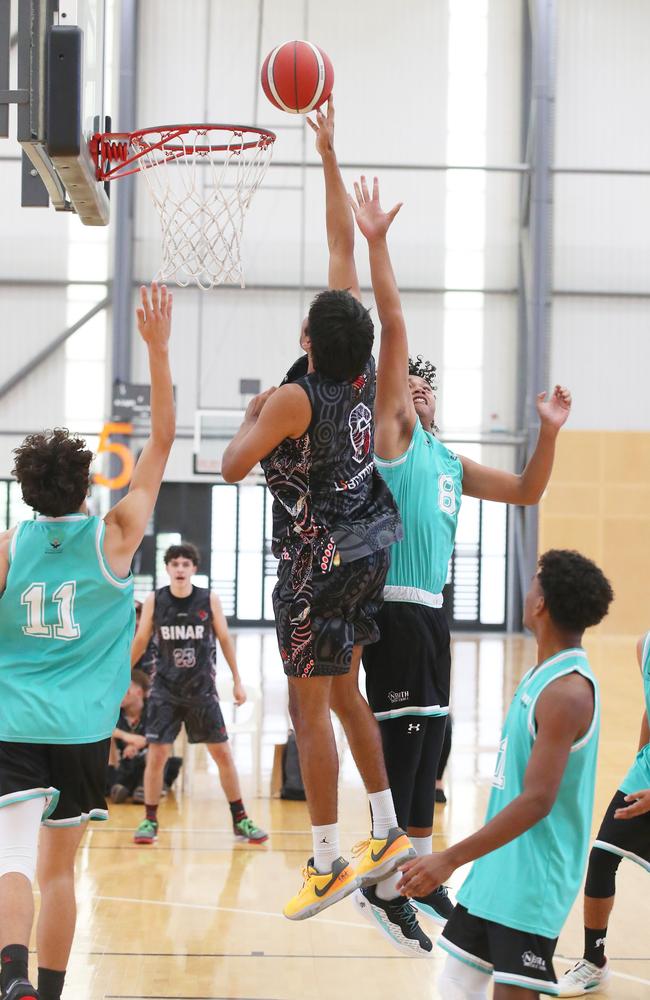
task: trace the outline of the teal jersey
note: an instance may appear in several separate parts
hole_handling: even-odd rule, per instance
[[[621,791],[630,794],[650,787],[650,744],[646,744],[638,753],[632,766],[620,786]],[[642,672],[646,712],[650,720],[650,632],[648,632],[644,639],[642,650]]]
[[[418,603],[436,607],[442,605],[442,591],[447,579],[449,562],[453,551],[462,493],[462,465],[459,459],[417,420],[407,452],[394,460],[386,460],[375,456],[376,466],[389,487],[397,504],[403,524],[404,538],[391,547],[391,562],[386,582],[385,600]]]
[[[538,698],[547,686],[563,676],[577,671],[593,684],[595,704],[593,718],[587,733],[573,745],[554,804],[549,814],[519,837],[475,862],[456,898],[472,914],[514,929],[538,934],[552,939],[558,936],[581,885],[588,854],[593,807],[600,719],[598,686],[583,649],[568,649],[550,658],[526,674],[517,688],[503,728],[486,819],[486,823],[522,793],[524,776],[536,737],[535,712]]]
[[[132,576],[121,580],[110,571],[103,553],[104,522],[100,518],[77,514],[59,518],[43,518],[19,523],[12,539],[6,587],[0,599],[0,741],[69,744],[97,742],[110,736],[117,720],[120,703],[130,681],[130,653],[135,620]]]

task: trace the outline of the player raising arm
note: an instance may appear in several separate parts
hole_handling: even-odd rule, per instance
[[[421,360],[410,362],[405,321],[387,244],[387,233],[401,206],[384,211],[380,204],[377,178],[371,194],[362,176],[351,202],[358,226],[368,242],[371,276],[381,328],[375,411],[377,467],[394,495],[404,524],[404,539],[393,547],[384,595],[385,603],[377,617],[381,639],[363,652],[368,698],[381,729],[385,758],[399,823],[406,828],[417,852],[430,853],[435,793],[435,785],[449,707],[451,654],[449,632],[442,596],[453,548],[462,495],[517,504],[537,504],[550,477],[557,435],[570,413],[570,392],[558,386],[548,401],[542,392],[536,402],[541,424],[537,447],[521,475],[491,468],[453,453],[435,436],[435,367]],[[396,880],[386,881],[366,894],[366,905],[361,911],[381,928],[394,930],[394,941],[402,951],[405,938],[415,953],[420,953],[420,943],[405,924],[396,919],[398,896]],[[443,925],[453,907],[444,887],[414,901],[418,908]],[[404,693],[396,703],[395,692]]]
[[[84,441],[62,428],[29,435],[15,453],[15,472],[25,503],[39,515],[0,535],[0,839],[0,944],[2,1000],[19,1000],[40,995],[40,1000],[60,999],[75,926],[74,858],[88,820],[108,818],[104,793],[111,736],[130,677],[130,648],[134,624],[133,580],[129,568],[152,513],[175,433],[174,403],[168,353],[173,297],[153,283],[150,297],[143,287],[137,317],[139,331],[147,347],[151,380],[151,433],[135,468],[129,492],[103,519],[89,515],[87,502],[92,456]],[[38,872],[41,901],[37,933],[38,995],[28,981],[28,946],[34,914],[32,891],[41,823]]]

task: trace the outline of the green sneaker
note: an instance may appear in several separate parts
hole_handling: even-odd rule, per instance
[[[140,824],[134,834],[134,842],[138,844],[152,844],[157,840],[158,822],[150,820],[145,818]]]
[[[233,824],[233,831],[235,836],[240,839],[245,839],[248,843],[255,844],[261,844],[268,840],[268,834],[263,830],[257,827],[255,823],[247,817]]]

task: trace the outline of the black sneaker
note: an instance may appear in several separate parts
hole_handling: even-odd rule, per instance
[[[418,922],[416,909],[404,895],[392,900],[383,900],[377,896],[375,887],[356,890],[352,897],[355,907],[367,920],[375,925],[397,950],[411,957],[431,957],[433,945],[431,940],[424,932]]]
[[[447,804],[447,797],[445,792],[443,788],[435,788],[435,802],[439,804]]]
[[[17,979],[10,984],[6,992],[2,992],[2,1000],[39,1000],[39,994],[27,979]]]
[[[448,887],[442,885],[424,897],[414,897],[412,901],[414,905],[418,910],[431,918],[439,925],[444,926],[451,915],[455,907],[455,902],[450,895]]]

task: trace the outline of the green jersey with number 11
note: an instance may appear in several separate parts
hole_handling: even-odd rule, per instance
[[[130,649],[134,632],[133,577],[120,579],[111,572],[103,552],[104,520],[79,513],[63,517],[20,522],[12,538],[9,569],[4,593],[0,596],[0,741],[69,744],[97,742],[110,736],[117,720],[120,703],[130,681]]]
[[[395,459],[387,461],[375,455],[377,468],[389,487],[398,506],[404,529],[404,538],[391,547],[391,560],[384,596],[385,600],[441,606],[443,588],[447,580],[449,561],[453,551],[461,499],[463,470],[460,460],[417,420],[407,452]]]

